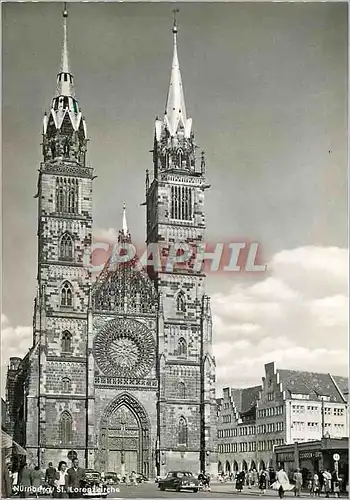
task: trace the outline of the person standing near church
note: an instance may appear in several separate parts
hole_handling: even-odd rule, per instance
[[[50,463],[49,461],[48,468],[46,469],[44,482],[51,487],[54,487],[54,482],[56,478],[56,470],[51,461]]]
[[[82,498],[82,489],[85,483],[85,470],[79,467],[79,461],[76,457],[72,461],[72,467],[67,471],[68,477],[68,490],[70,498]]]

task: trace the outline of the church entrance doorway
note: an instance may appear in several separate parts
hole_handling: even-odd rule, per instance
[[[107,472],[115,472],[123,476],[130,475],[132,471],[143,474],[149,478],[150,464],[149,435],[149,425],[147,416],[144,410],[137,400],[127,393],[119,397],[108,406],[102,419],[100,437],[101,445],[101,468]]]

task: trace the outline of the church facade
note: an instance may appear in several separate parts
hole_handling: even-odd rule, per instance
[[[94,284],[84,258],[92,246],[92,205],[94,170],[86,162],[88,138],[85,121],[76,98],[74,80],[69,63],[67,37],[67,11],[63,10],[64,36],[61,66],[57,79],[57,89],[49,114],[44,116],[42,161],[39,172],[37,197],[38,207],[38,255],[37,292],[34,309],[32,348],[24,359],[11,358],[7,381],[7,396],[13,436],[27,448],[29,462],[42,467],[76,456],[85,467],[124,474],[136,471],[150,478],[177,469],[215,473],[217,469],[216,436],[215,361],[212,354],[212,325],[209,299],[205,294],[205,274],[193,266],[183,268],[142,266],[136,256],[130,260],[118,258],[114,251]],[[177,52],[177,27],[173,26],[174,49],[171,76],[164,117],[156,120],[153,151],[153,173],[146,172],[147,245],[157,245],[164,253],[170,245],[180,241],[196,247],[204,242],[205,225],[204,196],[207,187],[204,153],[198,166],[196,162],[196,147],[191,119],[187,117]],[[125,249],[133,242],[123,211],[123,222],[115,248]]]

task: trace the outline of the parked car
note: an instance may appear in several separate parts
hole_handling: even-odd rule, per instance
[[[106,486],[103,483],[100,472],[92,469],[85,469],[85,481],[84,486],[83,497],[97,497],[106,498],[108,494]]]
[[[138,483],[140,483],[147,482],[148,480],[148,479],[145,475],[137,473],[136,475],[136,479]]]
[[[170,471],[164,479],[160,479],[158,482],[158,486],[162,492],[168,489],[172,489],[177,491],[186,490],[191,490],[196,493],[198,492],[199,488],[199,482],[197,478],[190,472],[186,471]]]
[[[104,476],[106,484],[119,484],[120,480],[117,473],[115,472],[106,472]]]

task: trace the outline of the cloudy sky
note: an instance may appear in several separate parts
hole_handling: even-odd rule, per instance
[[[207,240],[211,243],[241,239],[259,241],[268,270],[264,275],[209,274],[206,288],[212,299],[218,387],[260,383],[264,362],[276,361],[279,367],[324,371],[347,375],[347,56],[347,3],[338,3],[231,3],[179,4],[179,54],[188,114],[193,117],[197,143],[206,151],[208,176],[212,187],[206,194]],[[145,169],[151,167],[154,117],[163,113],[172,57],[172,6],[168,4],[73,3],[69,5],[69,40],[71,61],[79,103],[85,114],[90,138],[89,159],[98,176],[94,185],[94,231],[97,238],[110,236],[121,224],[121,203],[127,202],[129,225],[136,243],[145,240],[144,183]],[[2,312],[3,372],[9,356],[26,354],[31,342],[32,309],[36,286],[37,228],[36,182],[40,160],[41,125],[44,111],[49,109],[59,65],[62,40],[61,3],[4,3],[3,8],[3,292]]]

